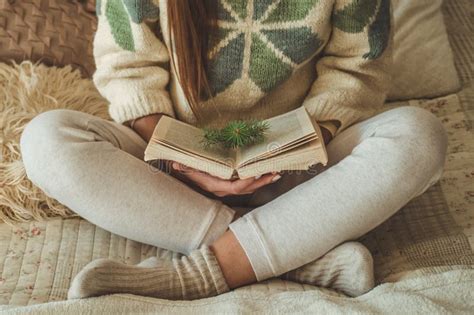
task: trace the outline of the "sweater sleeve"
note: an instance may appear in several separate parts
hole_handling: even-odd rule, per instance
[[[316,66],[317,78],[303,104],[317,122],[328,122],[339,128],[333,130],[336,135],[351,125],[369,117],[379,110],[385,101],[391,79],[389,71],[392,60],[393,35],[392,30],[392,16],[390,0],[366,0],[362,1],[348,0],[336,0],[331,18],[332,28],[331,35]]]
[[[167,87],[169,80],[169,54],[166,47],[158,37],[156,32],[159,27],[159,9],[157,1],[129,1],[103,0],[98,2],[97,10],[98,20],[98,27],[94,39],[94,55],[97,69],[93,76],[93,80],[98,90],[110,103],[109,112],[112,119],[120,123],[148,115],[158,113],[174,116],[173,108]]]

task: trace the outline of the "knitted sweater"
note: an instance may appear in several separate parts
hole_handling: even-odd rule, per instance
[[[98,28],[94,41],[94,52],[97,68],[93,78],[98,90],[110,103],[109,111],[113,119],[120,123],[151,114],[162,113],[194,125],[219,126],[232,119],[266,118],[281,114],[304,105],[312,117],[335,135],[351,125],[375,114],[383,106],[390,83],[389,67],[392,60],[391,0],[214,0],[218,14],[218,28],[210,40],[209,63],[207,73],[213,95],[210,99],[201,101],[199,108],[202,118],[198,121],[192,112],[179,83],[176,71],[178,61],[170,41],[167,14],[167,0],[97,0]]]

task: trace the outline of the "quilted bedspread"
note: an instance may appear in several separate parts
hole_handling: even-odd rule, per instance
[[[0,311],[21,314],[31,312],[49,314],[69,311],[118,313],[122,311],[155,312],[207,312],[252,311],[279,312],[296,311],[345,312],[350,311],[366,313],[424,311],[428,313],[459,312],[469,313],[474,307],[474,136],[473,132],[474,102],[474,88],[472,54],[474,50],[473,25],[468,19],[469,13],[463,11],[461,4],[469,1],[454,1],[445,9],[446,21],[455,57],[456,66],[464,88],[458,93],[431,100],[417,100],[388,104],[387,109],[402,105],[418,106],[430,110],[441,119],[449,135],[449,150],[444,175],[441,180],[424,194],[412,201],[386,222],[360,239],[374,254],[377,286],[374,290],[357,299],[350,299],[328,290],[275,279],[243,287],[218,297],[190,302],[174,302],[128,295],[114,295],[78,301],[64,301],[71,280],[85,264],[96,258],[107,257],[133,264],[152,256],[171,258],[176,253],[132,241],[110,233],[80,218],[66,219],[53,219],[43,222],[26,223],[14,228],[0,223],[0,306]]]
[[[474,186],[474,139],[464,103],[460,102],[460,95],[450,95],[433,100],[408,102],[413,106],[419,106],[430,110],[440,117],[449,133],[450,141],[448,160],[443,178],[423,195],[413,200],[389,220],[362,238],[362,242],[368,246],[374,256],[377,283],[392,282],[404,278],[474,266]],[[65,300],[71,279],[86,264],[96,258],[108,257],[135,264],[153,255],[167,259],[179,254],[149,245],[142,244],[110,233],[80,218],[64,219],[57,218],[42,222],[24,223],[12,229],[5,224],[0,225],[0,269],[0,305],[26,305]],[[268,295],[284,291],[313,291],[316,287],[273,279],[238,289],[238,291],[261,291]],[[397,103],[390,106],[398,106],[406,103]]]

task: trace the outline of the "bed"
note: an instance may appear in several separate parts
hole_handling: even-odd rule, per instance
[[[441,6],[451,47],[459,86],[455,93],[439,93],[429,98],[388,102],[385,109],[405,105],[416,106],[428,109],[440,118],[448,132],[449,140],[448,156],[444,174],[441,180],[424,194],[413,200],[385,223],[360,239],[374,255],[377,287],[359,298],[349,298],[339,293],[321,288],[275,279],[243,287],[217,297],[193,301],[172,301],[122,294],[79,300],[67,301],[66,297],[71,279],[90,261],[97,258],[107,257],[134,264],[152,256],[170,259],[180,254],[129,240],[110,233],[78,217],[55,217],[42,220],[30,220],[17,224],[0,223],[0,313],[16,314],[113,313],[237,313],[291,313],[300,312],[335,313],[454,313],[471,313],[474,309],[474,142],[473,132],[474,104],[474,70],[473,66],[474,36],[473,6],[469,0],[448,0]],[[52,73],[45,66],[27,63],[15,68],[25,76],[21,82],[28,82],[28,75],[38,81]],[[73,55],[68,63],[77,64],[83,74],[91,71],[91,65],[78,62]],[[69,68],[55,75],[64,79],[73,70]],[[7,189],[10,184],[0,178],[0,187]],[[0,7],[9,8],[6,1],[0,0]],[[31,72],[22,72],[22,67],[29,68]],[[8,170],[3,168],[3,176]]]

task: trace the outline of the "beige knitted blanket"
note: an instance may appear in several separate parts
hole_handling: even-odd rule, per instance
[[[21,314],[159,314],[227,314],[231,313],[284,314],[292,313],[319,314],[402,314],[471,314],[474,307],[474,270],[460,270],[412,278],[395,283],[387,283],[376,288],[367,294],[355,299],[338,296],[332,293],[316,289],[300,292],[287,291],[278,293],[262,290],[239,290],[213,298],[187,302],[168,301],[131,295],[112,295],[89,299],[58,302],[14,308],[4,307],[0,309],[12,315]]]

